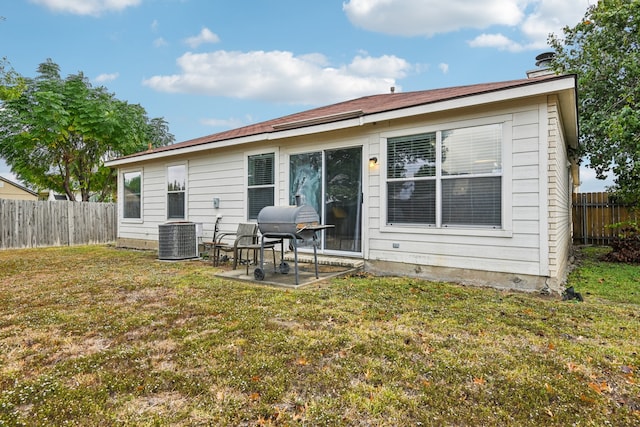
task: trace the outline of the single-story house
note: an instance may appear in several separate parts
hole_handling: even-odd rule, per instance
[[[531,291],[560,291],[567,272],[571,243],[571,193],[579,182],[577,161],[572,154],[578,143],[576,76],[572,75],[544,75],[525,79],[412,92],[371,95],[111,160],[107,165],[118,169],[118,245],[139,248],[158,248],[159,225],[173,221],[199,222],[205,239],[212,237],[216,217],[222,216],[221,230],[233,231],[239,223],[255,221],[263,206],[293,205],[296,193],[317,211],[322,223],[335,226],[324,231],[318,250],[320,254],[362,258],[365,270],[377,274],[401,275]]]
[[[27,200],[38,200],[38,194],[22,185],[0,176],[0,199]]]

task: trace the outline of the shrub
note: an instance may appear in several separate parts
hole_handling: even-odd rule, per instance
[[[617,236],[611,241],[610,245],[613,250],[603,256],[603,260],[611,262],[636,263],[640,263],[640,229],[637,222],[631,221],[612,225],[612,227],[620,228]]]

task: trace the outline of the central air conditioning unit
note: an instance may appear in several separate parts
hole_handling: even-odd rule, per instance
[[[197,224],[192,222],[173,222],[159,225],[159,243],[158,258],[161,260],[180,260],[196,258],[198,255],[198,238],[202,231],[201,224]]]

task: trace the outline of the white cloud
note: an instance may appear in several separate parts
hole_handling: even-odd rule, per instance
[[[449,70],[449,64],[445,63],[440,63],[438,66],[438,67],[443,74],[447,74]]]
[[[524,50],[525,48],[522,44],[517,43],[500,33],[495,34],[482,34],[478,36],[473,40],[469,41],[469,45],[472,47],[496,48],[500,50],[505,50],[513,52],[518,52]]]
[[[29,0],[33,3],[42,5],[56,12],[61,12],[82,15],[91,15],[96,16],[105,12],[118,11],[124,10],[125,8],[139,5],[143,0]]]
[[[206,43],[218,43],[220,40],[218,36],[207,28],[203,28],[200,33],[196,36],[190,37],[185,39],[185,43],[187,43],[191,48],[195,49],[200,45]]]
[[[164,38],[160,37],[158,38],[156,38],[153,42],[153,46],[158,48],[159,47],[169,46],[168,45],[168,43]]]
[[[98,83],[102,83],[116,80],[119,76],[119,73],[115,72],[117,73],[104,73],[97,76],[94,80],[94,81]]]
[[[236,118],[220,119],[213,118],[201,119],[200,123],[206,126],[210,126],[216,128],[221,128],[230,129],[239,128],[254,122],[250,116],[247,116],[244,120]]]
[[[547,38],[550,33],[562,35],[562,28],[566,25],[573,26],[580,22],[586,12],[587,7],[598,0],[566,0],[562,1],[552,0],[541,0],[538,2],[531,2],[536,5],[533,12],[527,15],[520,28],[526,39],[530,40],[530,46],[534,48],[542,48],[547,46]]]
[[[395,78],[401,78],[405,76],[409,67],[407,62],[405,60],[392,55],[383,55],[383,56],[376,58],[368,56],[356,56],[347,67],[348,71],[354,75],[362,76],[365,77],[373,75],[383,75],[392,76]]]
[[[469,41],[471,47],[488,47],[515,52],[524,50],[543,49],[547,47],[547,36],[551,33],[561,34],[562,27],[566,25],[572,26],[579,22],[588,7],[594,0],[486,0],[480,1],[472,0],[395,0],[350,0],[343,4],[344,11],[353,24],[364,29],[388,34],[406,36],[430,36],[440,33],[448,33],[464,29],[483,30],[481,34]],[[503,34],[514,34],[507,37]]]
[[[472,0],[350,0],[343,4],[343,9],[352,23],[357,26],[368,30],[390,34],[406,36],[431,36],[435,34],[456,31],[463,28],[486,28],[492,25],[515,25],[522,20],[524,12],[519,5],[522,1],[514,0],[486,0],[482,1]]]
[[[151,31],[153,32],[157,32],[159,27],[159,23],[157,19],[154,19],[152,22],[151,27]]]
[[[326,58],[319,54],[295,56],[290,52],[282,51],[262,51],[242,52],[221,50],[213,52],[197,54],[189,52],[178,58],[179,74],[152,77],[144,80],[143,84],[156,90],[165,92],[203,94],[244,99],[258,99],[263,101],[310,105],[318,105],[372,94],[388,92],[390,85],[401,89],[396,83],[396,79],[403,77],[412,69],[411,65],[403,59],[393,56],[372,57],[359,55],[354,58],[351,63],[338,66],[329,66]]]

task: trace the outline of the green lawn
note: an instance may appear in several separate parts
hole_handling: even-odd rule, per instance
[[[349,277],[293,291],[214,278],[215,268],[201,261],[172,263],[157,261],[155,253],[119,250],[107,246],[0,251],[0,426],[29,425],[141,425],[416,426],[420,425],[623,426],[640,425],[640,267],[597,263],[598,250],[585,250],[582,265],[571,274],[570,284],[586,298],[583,303],[536,295],[429,282],[405,278]]]

